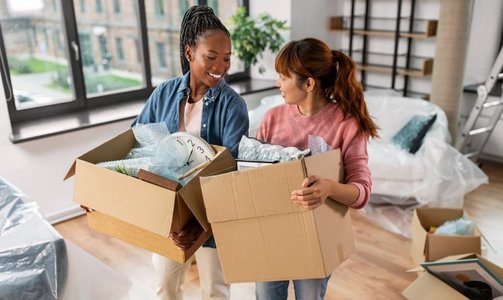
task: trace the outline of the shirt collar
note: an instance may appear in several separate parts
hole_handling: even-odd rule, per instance
[[[206,93],[203,98],[203,101],[214,101],[222,88],[223,88],[225,84],[225,80],[221,80],[217,86],[211,87],[210,88]],[[184,94],[184,96],[187,96],[190,92],[191,91],[189,83],[190,83],[190,71],[188,72],[182,76],[182,82],[178,91]]]

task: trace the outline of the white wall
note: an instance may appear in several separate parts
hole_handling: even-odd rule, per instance
[[[308,37],[315,37],[320,39],[335,47],[335,33],[328,31],[329,21],[329,17],[341,14],[342,10],[342,1],[324,0],[311,1],[299,0],[279,0],[275,1],[263,0],[250,1],[250,16],[256,16],[263,12],[267,12],[272,16],[280,20],[286,20],[290,30],[284,33],[285,41],[296,40]],[[277,75],[274,69],[274,60],[275,56],[269,51],[265,51],[263,60],[258,64],[252,68],[252,77],[257,78],[270,79],[277,80]],[[266,68],[266,72],[262,74],[257,71],[261,63]],[[299,20],[293,23],[292,20]]]
[[[483,1],[475,1],[473,12],[472,25],[470,36],[464,80],[465,84],[479,84],[485,82],[493,65],[499,50],[499,45],[501,37],[501,31],[503,20],[503,1],[499,0],[485,0]]]

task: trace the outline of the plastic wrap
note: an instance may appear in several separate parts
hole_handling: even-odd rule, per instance
[[[488,178],[479,167],[449,144],[450,140],[445,113],[436,105],[430,102],[419,99],[401,97],[382,94],[367,94],[366,99],[370,113],[375,119],[379,127],[380,139],[368,142],[369,166],[372,173],[372,192],[369,203],[361,212],[372,221],[384,228],[401,235],[410,236],[410,221],[415,208],[421,206],[462,208],[464,195],[475,189],[480,185],[488,182]],[[419,113],[437,114],[437,119],[424,138],[421,148],[414,155],[402,150],[389,143],[390,138],[414,115]]]
[[[65,285],[68,264],[66,247],[63,239],[57,231],[39,215],[37,206],[16,188],[0,177],[0,292],[0,299],[58,299]]]

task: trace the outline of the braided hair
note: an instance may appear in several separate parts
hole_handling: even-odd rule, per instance
[[[194,47],[198,38],[209,30],[220,30],[227,34],[230,39],[230,34],[228,30],[221,21],[215,14],[211,7],[207,6],[193,6],[187,10],[184,15],[181,23],[180,34],[180,60],[183,74],[187,73],[190,69],[188,60],[185,56],[185,47],[188,46]]]

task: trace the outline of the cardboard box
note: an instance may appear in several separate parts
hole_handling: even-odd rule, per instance
[[[452,300],[467,300],[469,298],[452,286],[433,274],[425,271],[401,293],[408,299],[413,300],[435,300],[439,299]],[[453,265],[458,261],[478,259],[484,265],[483,269],[490,271],[494,276],[499,277],[499,281],[503,280],[503,269],[495,264],[475,253],[465,254],[449,256],[439,260],[436,262],[442,262],[442,264]],[[475,277],[474,273],[465,271],[463,272]],[[457,267],[450,267],[457,272],[461,269]],[[493,297],[496,296],[496,291],[493,291]],[[503,287],[503,285],[500,285],[500,291]]]
[[[115,237],[135,245],[181,262],[187,261],[190,257],[211,235],[211,230],[204,207],[199,180],[199,176],[207,176],[235,170],[235,161],[229,151],[223,147],[213,146],[217,154],[213,160],[183,187],[176,191],[170,190],[160,186],[95,165],[99,162],[123,159],[135,145],[135,138],[131,129],[77,158],[68,172],[65,179],[75,175],[74,196],[74,201],[93,210],[88,215],[89,226],[108,235]],[[205,231],[197,242],[188,250],[182,251],[167,237],[170,231],[178,232],[190,220],[195,217]]]
[[[481,238],[479,230],[475,225],[474,236],[446,235],[436,235],[427,233],[431,225],[437,227],[450,220],[455,220],[462,217],[464,213],[462,209],[446,208],[436,208],[425,207],[417,208],[414,212],[411,227],[412,236],[411,255],[414,264],[418,265],[424,261],[434,261],[447,256],[451,255],[467,253],[481,253]]]
[[[226,283],[315,278],[325,277],[350,256],[354,251],[354,244],[351,220],[348,207],[328,199],[325,204],[314,210],[307,210],[293,203],[290,198],[292,190],[299,189],[304,178],[310,174],[339,181],[343,179],[340,150],[328,152],[294,161],[286,162],[209,177],[201,177],[201,185],[208,218],[211,223]]]

